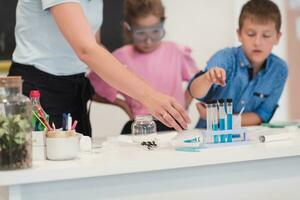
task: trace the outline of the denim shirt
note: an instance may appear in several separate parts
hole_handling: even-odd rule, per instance
[[[267,58],[262,69],[258,72],[253,79],[249,73],[251,66],[249,61],[245,55],[242,47],[236,47],[232,48],[226,48],[216,53],[208,62],[204,72],[208,71],[208,70],[217,66],[223,68],[226,72],[226,84],[225,88],[214,83],[206,95],[206,96],[197,100],[205,102],[210,99],[226,99],[230,98],[233,99],[233,113],[238,113],[244,106],[245,108],[244,112],[254,112],[261,118],[263,122],[268,122],[272,117],[278,105],[277,105],[285,84],[287,78],[288,72],[287,64],[281,59],[274,54],[270,54]],[[206,127],[206,121],[201,119],[195,128],[202,128]],[[199,72],[190,82],[190,84],[197,77],[203,74],[203,72]]]

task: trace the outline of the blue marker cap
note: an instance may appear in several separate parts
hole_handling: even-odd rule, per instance
[[[65,113],[63,113],[63,114],[62,118],[63,116],[62,123],[62,128],[65,132],[67,129],[67,121],[68,115]]]

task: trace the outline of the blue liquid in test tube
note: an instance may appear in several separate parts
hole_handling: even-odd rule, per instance
[[[227,99],[227,106],[226,104],[227,112],[227,128],[228,130],[232,130],[232,126],[233,122],[232,117],[233,112],[232,99]]]
[[[213,124],[212,129],[213,130],[215,131],[218,130],[218,125],[217,124]]]
[[[224,101],[225,103],[224,99],[219,99],[219,126],[220,130],[226,130],[226,117],[227,117],[226,115]]]
[[[220,119],[219,126],[220,124],[220,130],[225,130],[225,119]]]
[[[219,143],[220,142],[219,135],[215,135],[213,136],[214,138],[214,143]]]
[[[222,134],[220,135],[221,141],[221,143],[223,143],[227,142],[227,135],[226,134]]]
[[[212,109],[211,107],[212,111],[212,117],[211,115],[212,119],[212,130],[214,131],[218,130],[218,111],[217,104],[217,100],[212,100]]]
[[[228,130],[232,130],[232,114],[227,114],[227,128]]]
[[[232,136],[234,135],[231,134],[227,134],[227,142],[232,142]]]

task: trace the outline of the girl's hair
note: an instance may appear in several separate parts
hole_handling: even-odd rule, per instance
[[[251,18],[259,22],[264,23],[270,21],[274,22],[275,23],[276,31],[280,33],[281,23],[281,16],[280,11],[278,7],[273,1],[269,0],[249,0],[242,8],[239,19],[239,29],[242,29],[243,24],[245,20],[245,19],[250,18],[251,20]]]
[[[165,18],[165,10],[161,0],[124,0],[123,8],[124,20],[131,26],[133,25],[136,19],[146,17],[150,15],[153,15],[159,18],[161,22],[164,22]],[[131,43],[132,39],[129,31],[125,29],[124,31],[124,35],[125,43]]]

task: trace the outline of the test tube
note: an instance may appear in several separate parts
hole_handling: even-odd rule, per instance
[[[207,104],[206,115],[207,113],[206,120],[206,124],[207,130],[212,130],[212,107],[211,100],[209,100],[208,99]]]
[[[212,130],[214,131],[218,130],[218,111],[217,104],[217,100],[212,100]]]
[[[226,103],[227,115],[227,128],[228,130],[232,130],[232,122],[233,106],[232,99],[227,99]]]
[[[220,99],[218,100],[219,104],[219,126],[220,130],[226,130],[226,120],[227,116],[226,115],[224,101],[225,103],[224,99]]]

